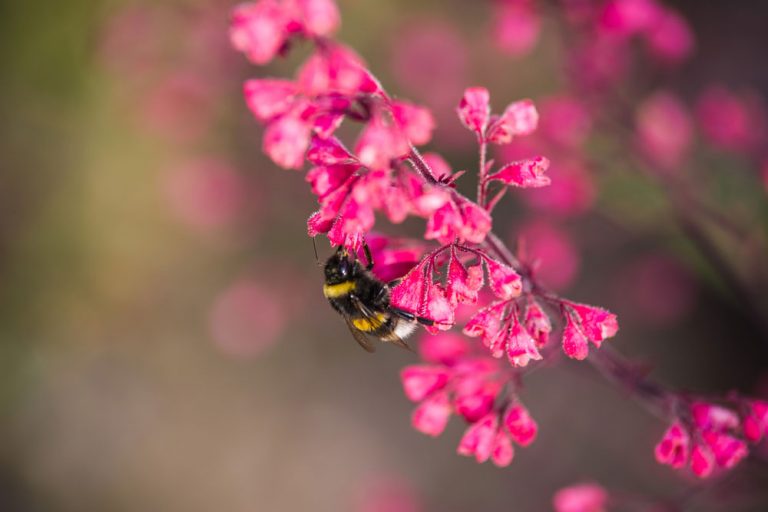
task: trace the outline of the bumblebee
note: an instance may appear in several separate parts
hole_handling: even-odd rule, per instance
[[[331,305],[344,319],[355,340],[368,352],[374,352],[375,348],[368,336],[411,350],[403,339],[413,332],[417,322],[428,326],[433,325],[434,321],[416,316],[409,312],[395,308],[390,305],[390,287],[395,285],[397,281],[388,284],[383,282],[372,274],[373,262],[369,247],[365,243],[363,247],[367,261],[365,266],[342,246],[338,247],[335,252],[326,262],[324,268],[325,282],[323,288],[323,293]]]

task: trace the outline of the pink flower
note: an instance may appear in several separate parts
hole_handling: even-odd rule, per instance
[[[423,318],[429,319],[435,322],[433,329],[445,330],[450,328],[454,322],[453,309],[443,290],[436,284],[432,283],[431,271],[429,271],[429,257],[425,259],[407,273],[399,284],[392,289],[390,297],[390,305],[412,313]]]
[[[413,401],[421,401],[435,391],[442,389],[448,381],[450,375],[443,367],[417,365],[419,366],[408,366],[401,371],[401,379],[406,396]]]
[[[309,57],[298,71],[297,81],[302,91],[309,96],[316,96],[324,94],[336,93],[351,96],[359,94],[381,94],[381,87],[366,68],[365,63],[353,50],[343,45],[334,42],[322,50],[318,50]]]
[[[645,31],[645,36],[648,48],[653,55],[657,56],[660,60],[672,63],[680,62],[690,56],[695,46],[695,39],[690,27],[685,19],[675,11],[666,8],[661,10],[655,23]]]
[[[750,441],[754,443],[759,442],[768,430],[768,401],[758,400],[751,400],[747,402],[748,412],[743,420],[743,428],[744,436]]]
[[[586,359],[589,351],[588,341],[581,329],[574,321],[571,315],[567,314],[567,318],[566,325],[563,332],[562,345],[564,352],[573,359],[582,360]]]
[[[392,101],[390,106],[392,114],[396,123],[408,139],[415,145],[423,145],[430,141],[435,124],[434,119],[430,111],[426,108],[403,101]]]
[[[575,312],[579,319],[584,335],[598,347],[606,339],[614,336],[618,330],[618,323],[615,315],[604,309],[598,307],[575,303],[567,302],[568,306]]]
[[[524,327],[519,322],[516,314],[513,314],[511,318],[512,323],[506,341],[506,352],[510,363],[514,366],[525,367],[531,359],[536,360],[541,360],[542,356],[539,352],[535,341]]]
[[[445,392],[437,392],[425,399],[413,412],[411,418],[412,425],[417,431],[433,437],[437,437],[443,432],[450,418],[452,408]]]
[[[498,467],[505,467],[511,464],[514,456],[514,449],[510,438],[501,428],[497,433],[492,450],[491,459],[494,465]]]
[[[243,90],[247,105],[251,110],[257,119],[261,121],[268,121],[287,112],[292,106],[298,93],[298,88],[296,83],[290,80],[272,79],[253,79],[245,81]]]
[[[572,96],[562,95],[549,98],[540,103],[541,116],[539,126],[540,133],[548,140],[565,147],[575,149],[582,145],[590,133],[592,121],[590,112],[584,102]]]
[[[765,133],[766,118],[762,107],[759,101],[749,96],[741,97],[720,86],[712,86],[701,94],[696,105],[696,114],[703,134],[713,144],[723,149],[731,151],[750,151]]]
[[[301,169],[304,161],[304,156],[310,141],[311,127],[294,112],[286,114],[268,124],[263,136],[263,150],[276,164],[286,169]]]
[[[462,199],[452,198],[432,213],[428,220],[424,238],[428,240],[437,240],[445,245],[457,239],[461,242],[468,242],[478,244],[482,242],[491,228],[491,218],[489,213],[483,208],[472,202]]]
[[[507,302],[501,301],[492,304],[478,311],[469,321],[465,326],[463,330],[464,334],[470,337],[481,337],[485,345],[489,346],[491,342],[497,335],[501,327],[502,317],[507,306]]]
[[[685,107],[677,97],[669,92],[662,91],[654,94],[643,102],[636,113],[637,139],[638,147],[649,161],[665,170],[674,170],[684,163],[693,142],[693,124]]]
[[[501,389],[501,387],[498,382],[491,380],[487,380],[486,376],[481,371],[477,372],[472,372],[468,371],[466,376],[459,377],[456,382],[454,405],[457,413],[465,418],[468,422],[472,423],[477,421],[491,411],[494,403]]]
[[[477,300],[478,292],[482,287],[484,283],[483,270],[481,265],[476,265],[466,269],[457,256],[454,248],[451,254],[448,266],[446,285],[449,300],[454,304],[467,302],[466,303],[474,304]]]
[[[526,329],[536,341],[539,347],[545,346],[548,341],[552,328],[549,318],[537,302],[531,298],[528,303],[525,313],[524,324]]]
[[[609,496],[603,487],[597,484],[589,483],[570,486],[562,489],[557,492],[553,499],[553,505],[556,512],[605,512]]]
[[[490,413],[481,419],[467,428],[458,446],[457,453],[466,456],[474,456],[478,463],[483,463],[491,457],[496,439],[498,419],[495,413]]]
[[[273,0],[260,0],[256,2],[249,2],[237,6],[233,12],[230,29],[230,40],[233,47],[242,52],[255,64],[265,64],[271,61],[279,51],[288,37],[287,28],[289,21],[288,13],[284,6]]]
[[[609,0],[605,5],[600,20],[600,27],[605,30],[623,36],[629,36],[646,30],[654,26],[659,16],[661,9],[655,0]]]
[[[485,262],[488,270],[489,278],[489,283],[492,290],[500,299],[508,300],[517,297],[522,293],[522,282],[521,278],[513,268],[490,257],[486,257]]]
[[[461,360],[468,354],[469,348],[466,340],[458,334],[451,332],[443,332],[436,335],[426,336],[422,339],[419,345],[419,354],[422,359],[430,363],[450,366],[455,364]]]
[[[691,412],[696,427],[703,430],[711,430],[719,432],[738,429],[740,422],[737,414],[729,409],[711,403],[703,402],[696,402],[691,407]]]
[[[688,461],[690,452],[690,437],[688,433],[681,423],[676,421],[667,430],[659,443],[655,446],[655,456],[657,461],[661,464],[669,465],[676,469],[685,466]],[[700,452],[697,457],[701,456]]]
[[[538,428],[537,424],[530,415],[527,409],[521,403],[514,403],[507,411],[504,416],[503,423],[506,427],[514,441],[523,446],[528,446],[534,441],[537,435]]]
[[[391,161],[407,154],[410,148],[403,132],[395,126],[386,121],[380,116],[376,115],[367,123],[360,136],[355,147],[355,152],[362,163],[368,167],[375,169],[389,168]]]
[[[482,87],[474,87],[466,89],[457,109],[458,116],[462,123],[469,129],[477,134],[480,138],[484,137],[485,132],[490,116],[490,106],[489,102],[490,98],[488,90]]]
[[[340,24],[340,14],[334,0],[294,0],[299,11],[303,27],[306,33],[310,36],[328,36],[333,34],[338,28]]]
[[[488,179],[501,181],[506,184],[523,188],[537,188],[546,186],[550,184],[550,178],[543,174],[549,167],[550,161],[546,158],[541,156],[532,159],[510,163],[505,165],[498,171],[490,175]]]
[[[522,2],[518,3],[507,3],[500,5],[495,15],[494,40],[498,48],[508,54],[516,57],[523,56],[529,53],[538,41],[541,28],[541,20],[530,3]]]
[[[534,132],[538,125],[539,115],[532,101],[526,99],[509,104],[502,115],[494,118],[488,128],[487,139],[491,142],[498,144],[506,144],[512,141],[514,137],[528,135]]]
[[[742,440],[728,434],[711,431],[705,431],[702,435],[703,439],[712,451],[717,466],[726,469],[731,469],[737,465],[740,461],[748,455],[748,451],[746,443]]]
[[[715,467],[715,457],[710,447],[705,444],[696,444],[692,449],[690,461],[691,467],[691,471],[697,476],[701,478],[706,478],[711,474]]]
[[[343,145],[339,140],[334,137],[325,138],[313,137],[308,151],[306,157],[312,164],[327,166],[338,166],[338,164],[355,164],[357,160]]]

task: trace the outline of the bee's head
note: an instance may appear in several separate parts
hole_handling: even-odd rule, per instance
[[[325,278],[326,282],[330,284],[337,284],[349,280],[353,273],[356,263],[349,258],[349,254],[345,249],[340,247],[327,261],[324,268]]]

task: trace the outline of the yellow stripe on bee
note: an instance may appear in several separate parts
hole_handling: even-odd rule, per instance
[[[371,332],[376,330],[382,326],[385,322],[387,318],[386,314],[380,313],[376,313],[375,318],[360,318],[351,320],[352,325],[357,329],[364,332]]]
[[[329,285],[328,283],[323,286],[323,292],[326,298],[337,298],[342,297],[347,295],[351,292],[355,290],[355,281],[346,281],[341,283]]]

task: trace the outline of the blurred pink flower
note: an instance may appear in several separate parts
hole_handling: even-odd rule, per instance
[[[605,4],[599,22],[599,27],[606,32],[622,36],[631,36],[649,29],[657,23],[661,9],[655,0],[608,0]]]
[[[352,512],[424,512],[424,508],[421,499],[412,485],[401,477],[388,474],[377,474],[369,477],[360,485],[356,496],[353,501]]]
[[[520,243],[520,257],[532,268],[537,280],[549,288],[560,290],[567,288],[573,281],[578,273],[580,265],[580,258],[578,250],[569,234],[554,224],[544,220],[533,220],[519,227],[515,232]]]
[[[586,104],[573,96],[565,95],[560,95],[544,99],[538,102],[540,111],[539,133],[546,139],[564,147],[574,149],[581,146],[590,133],[592,121],[590,112]]]
[[[661,61],[674,64],[686,59],[693,52],[695,45],[695,39],[692,31],[688,23],[680,14],[673,10],[664,8],[659,14],[655,23],[648,28],[644,35],[650,53]]]
[[[653,254],[637,258],[620,271],[620,277],[616,282],[615,294],[618,300],[625,304],[624,313],[647,325],[665,326],[679,320],[691,311],[695,304],[696,298],[695,283],[686,269],[674,259],[661,254]]]
[[[722,86],[711,86],[699,96],[696,106],[696,113],[700,128],[708,141],[722,149],[737,152],[747,152],[755,149],[756,145],[763,143],[766,132],[766,116],[763,105],[756,97],[749,95],[738,95]]]
[[[393,76],[408,93],[438,111],[452,106],[463,90],[468,66],[468,53],[465,42],[454,26],[445,22],[424,19],[414,21],[398,30],[393,41],[392,60]]]
[[[514,0],[499,4],[495,9],[494,41],[497,47],[504,52],[515,57],[520,57],[529,53],[538,41],[541,28],[541,20],[531,1],[527,0]]]
[[[593,483],[584,483],[562,488],[553,496],[553,505],[556,512],[606,512],[609,496],[607,492],[601,485]]]
[[[588,170],[583,164],[575,161],[553,161],[548,170],[548,175],[551,181],[550,185],[543,189],[536,189],[526,190],[522,197],[531,207],[546,213],[552,213],[564,216],[572,216],[584,213],[592,207],[596,193],[595,186]]]
[[[205,78],[193,70],[174,70],[158,82],[153,84],[142,99],[141,118],[145,126],[153,133],[175,142],[185,143],[197,140],[207,132],[214,107],[214,92]]]
[[[168,197],[170,207],[179,219],[191,227],[205,231],[228,227],[235,223],[244,206],[246,191],[246,185],[242,177],[228,162],[214,158],[204,158],[184,163],[173,168],[168,174],[165,181],[165,191]],[[257,203],[257,198],[253,196],[253,202]]]
[[[649,161],[660,169],[666,171],[678,170],[680,166],[684,164],[690,151],[693,140],[693,123],[685,106],[677,96],[667,91],[659,91],[644,100],[636,112],[636,142],[640,151]]]
[[[273,287],[253,279],[243,279],[233,284],[222,292],[216,299],[209,314],[209,330],[215,344],[224,352],[233,356],[248,357],[256,356],[277,341],[287,322],[287,313],[280,301],[276,299]]]

